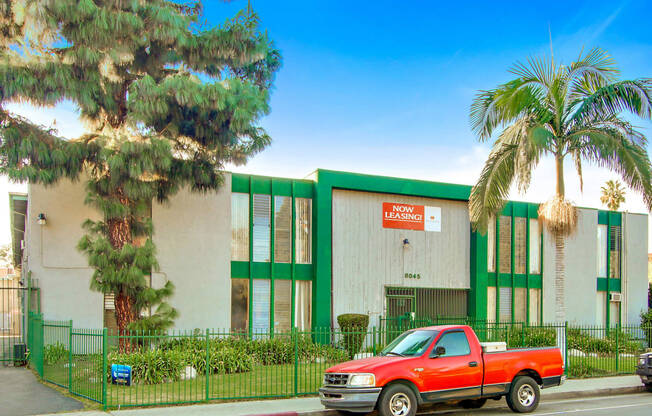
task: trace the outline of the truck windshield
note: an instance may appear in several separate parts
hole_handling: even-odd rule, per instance
[[[437,335],[439,331],[433,330],[415,330],[413,331],[409,331],[402,334],[385,348],[380,354],[382,356],[400,356],[409,357],[422,355]]]

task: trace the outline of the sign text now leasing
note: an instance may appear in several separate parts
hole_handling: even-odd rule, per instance
[[[383,228],[407,229],[412,230],[441,232],[441,207],[435,207],[397,203],[383,202]]]

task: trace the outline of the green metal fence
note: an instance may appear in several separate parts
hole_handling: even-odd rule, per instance
[[[246,333],[221,330],[170,331],[163,333],[131,332],[125,336],[110,332],[106,329],[76,329],[71,321],[44,321],[40,314],[29,314],[29,362],[44,379],[68,389],[73,394],[101,403],[110,408],[261,398],[289,397],[316,394],[321,384],[324,370],[333,365],[354,358],[374,357],[398,335],[408,328],[420,326],[421,322],[402,322],[400,328],[389,323],[360,332],[345,332],[327,329],[304,332],[299,331]],[[609,330],[597,327],[573,327],[566,324],[532,326],[525,324],[506,324],[469,321],[465,318],[463,323],[473,326],[481,341],[505,341],[509,348],[560,346],[565,353],[569,377],[591,377],[633,373],[638,354],[652,344],[652,328],[624,327]],[[123,364],[132,366],[133,380],[131,386],[111,383],[111,364]]]

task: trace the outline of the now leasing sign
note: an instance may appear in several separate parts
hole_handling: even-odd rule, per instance
[[[441,232],[441,208],[426,206],[384,202],[383,205],[383,228],[406,229],[413,230],[437,232]]]

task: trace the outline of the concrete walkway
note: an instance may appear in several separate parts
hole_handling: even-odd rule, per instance
[[[18,416],[37,415],[49,412],[60,412],[78,410],[83,409],[83,403],[65,396],[54,390],[38,382],[33,373],[25,368],[19,367],[8,367],[0,366],[0,416]]]
[[[325,415],[334,416],[339,414],[334,411],[325,411],[316,396],[306,398],[299,398],[275,400],[237,402],[214,404],[204,404],[196,405],[123,410],[116,410],[108,412],[93,412],[73,413],[57,416],[152,416],[156,415],[169,416],[175,415],[194,416],[224,415],[235,416],[274,415],[295,415],[316,416]],[[577,397],[605,396],[609,395],[642,392],[644,388],[638,376],[623,376],[621,377],[613,377],[575,380],[569,380],[559,387],[542,390],[542,401],[549,400],[560,400]]]

